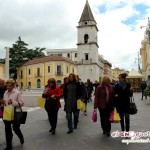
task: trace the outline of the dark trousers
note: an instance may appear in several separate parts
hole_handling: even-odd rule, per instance
[[[143,99],[144,94],[144,90],[140,91],[142,92],[142,98],[140,99]],[[145,96],[145,99],[147,99],[147,96]]]
[[[142,90],[142,98],[140,99],[143,99],[144,94],[144,90]]]
[[[12,140],[13,136],[12,132],[12,128],[13,126],[13,129],[15,133],[21,141],[22,139],[23,141],[23,135],[20,129],[20,124],[13,123],[10,121],[4,121],[5,127],[5,134],[7,147],[12,147]],[[10,125],[14,125],[12,126]]]
[[[101,125],[103,132],[105,132],[110,133],[111,129],[111,122],[109,121],[110,115],[110,111],[106,108],[99,108],[100,116]]]
[[[68,125],[69,130],[73,130],[73,123],[72,118],[72,114],[73,112],[74,120],[74,127],[77,126],[79,115],[79,110],[75,110],[77,111],[70,112],[66,112],[67,115]]]
[[[48,117],[50,125],[52,130],[55,131],[57,125],[58,111],[60,109],[56,108],[55,109],[47,110]]]
[[[130,117],[129,113],[119,113],[121,121],[120,119],[120,122],[122,131],[125,131],[126,128],[127,133],[130,129]]]

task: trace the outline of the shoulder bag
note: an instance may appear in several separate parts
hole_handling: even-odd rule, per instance
[[[133,115],[136,114],[138,110],[137,109],[136,105],[134,101],[134,97],[131,97],[130,99],[129,110],[129,114]]]
[[[27,111],[22,111],[22,108],[21,107],[19,102],[18,102],[20,110],[21,110],[20,112],[16,111],[14,113],[14,118],[13,123],[20,124],[25,124],[26,122],[27,115]]]

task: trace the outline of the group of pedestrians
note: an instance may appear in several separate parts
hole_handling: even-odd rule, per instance
[[[93,91],[92,85],[88,79],[86,83],[82,82],[78,76],[72,73],[69,76],[64,78],[64,82],[59,88],[56,84],[56,79],[52,78],[48,80],[48,86],[49,86],[48,90],[44,91],[43,93],[43,97],[46,98],[45,108],[48,114],[49,121],[51,127],[49,131],[50,132],[54,135],[56,131],[58,110],[61,106],[60,101],[60,99],[63,95],[64,101],[64,109],[66,113],[66,116],[68,124],[68,129],[67,134],[68,134],[72,133],[74,129],[77,129],[79,119],[79,115],[80,111],[77,107],[77,100],[80,99],[87,104],[91,97],[91,95]],[[104,75],[102,79],[101,84],[96,83],[96,87],[94,93],[94,109],[98,109],[100,114],[100,120],[102,129],[104,134],[105,134],[110,137],[111,128],[110,115],[114,108],[115,107],[120,116],[121,120],[120,119],[121,129],[123,131],[127,131],[127,133],[130,129],[130,116],[129,111],[130,97],[132,97],[133,93],[133,91],[131,85],[127,82],[126,78],[127,74],[123,73],[119,75],[118,82],[117,81],[114,85],[110,84],[112,83],[110,77],[106,75]],[[86,109],[85,112],[86,116],[87,114]]]
[[[103,77],[100,85],[97,87],[95,95],[94,108],[99,110],[100,116],[101,127],[103,131],[103,134],[105,134],[108,136],[110,136],[111,128],[111,123],[109,119],[110,117],[111,112],[113,111],[114,107],[116,107],[118,114],[119,112],[120,118],[121,130],[123,131],[127,131],[127,133],[130,129],[130,119],[129,110],[130,98],[133,94],[132,88],[130,84],[126,81],[126,78],[127,74],[123,73],[119,75],[119,80],[115,85],[111,85],[111,80],[109,76],[105,75]]]
[[[50,78],[47,83],[43,92],[42,97],[45,98],[45,109],[47,113],[50,126],[49,132],[51,132],[54,136],[56,133],[57,124],[59,108],[61,108],[60,98],[64,97],[64,110],[66,113],[67,123],[68,129],[67,134],[71,134],[74,130],[78,128],[79,116],[80,111],[77,107],[77,100],[81,99],[85,103],[91,100],[92,93],[94,92],[94,109],[98,109],[100,114],[100,120],[102,129],[104,134],[110,136],[111,129],[110,114],[115,106],[121,118],[120,122],[122,131],[130,131],[130,121],[129,108],[130,98],[133,94],[132,88],[130,84],[126,80],[127,74],[123,73],[119,75],[119,81],[112,85],[110,76],[104,75],[101,82],[102,83],[95,82],[95,85],[91,83],[89,79],[84,84],[79,77],[72,72],[69,76],[64,78],[64,83],[60,86],[56,85],[56,81],[55,78]],[[23,100],[21,92],[15,88],[16,83],[13,79],[6,81],[0,79],[0,89],[1,109],[6,105],[11,105],[15,107],[15,111],[20,111],[19,104],[23,107]],[[13,137],[11,125],[13,125],[13,129],[16,134],[19,138],[22,145],[24,142],[24,138],[22,133],[20,129],[20,124],[17,124],[12,121],[4,121],[5,127],[6,146],[5,150],[12,150],[12,139]],[[84,114],[87,115],[87,111],[86,108]]]

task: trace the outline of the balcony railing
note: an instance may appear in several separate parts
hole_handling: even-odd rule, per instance
[[[42,74],[35,74],[35,77],[42,77]]]
[[[89,60],[85,60],[83,59],[76,64],[92,64],[93,63],[91,57]]]
[[[59,76],[63,75],[63,72],[61,72],[57,71],[56,73],[55,71],[55,75]]]

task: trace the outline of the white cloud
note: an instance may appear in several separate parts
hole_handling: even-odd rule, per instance
[[[31,48],[39,47],[54,48],[70,48],[76,47],[77,39],[77,31],[76,27],[81,16],[86,0],[29,0],[7,0],[3,1],[0,1],[0,11],[1,9],[0,18],[1,18],[0,25],[0,57],[4,56],[4,47],[11,47],[13,43],[17,40],[18,36],[21,36],[24,41],[29,44]],[[124,21],[131,17],[140,15],[140,12],[134,8],[135,4],[141,4],[150,5],[149,0],[89,0],[90,5],[99,30],[98,34],[99,52],[106,59],[111,62],[113,66],[127,69],[131,69],[134,65],[134,60],[139,50],[141,41],[144,36],[144,30],[139,29],[141,25],[147,25],[147,18],[150,13],[150,9],[147,9],[145,14],[138,20],[136,20],[135,24],[129,25],[124,24],[123,21]],[[101,5],[105,6],[106,11],[102,13],[99,9]]]

